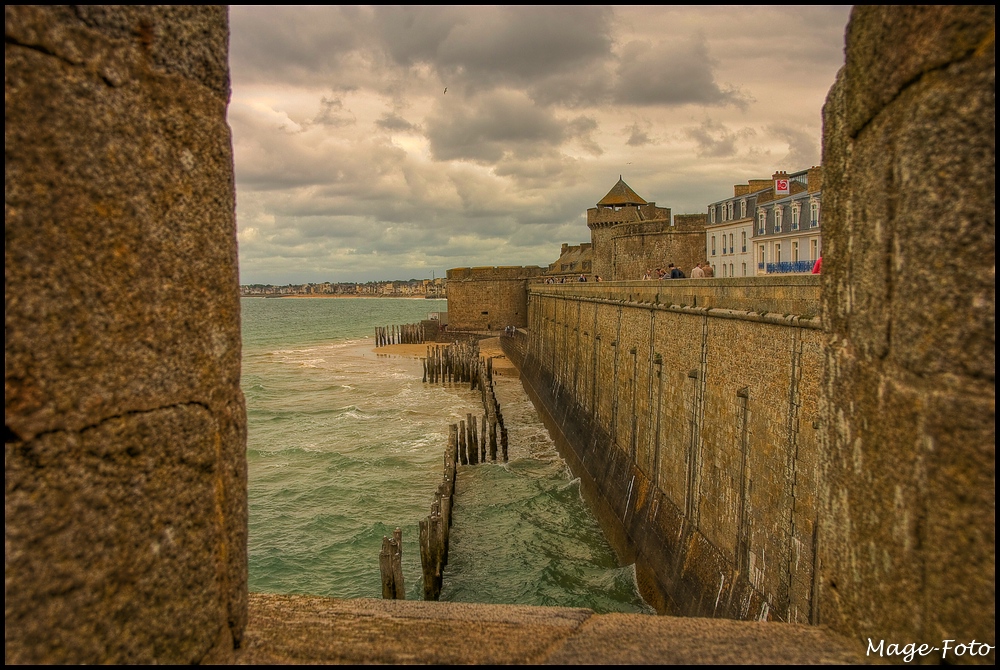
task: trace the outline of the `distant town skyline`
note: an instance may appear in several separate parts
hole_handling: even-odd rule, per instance
[[[403,277],[442,277],[449,267],[494,265],[546,265],[557,260],[561,243],[587,242],[586,212],[622,177],[639,195],[679,214],[705,212],[708,204],[731,195],[733,184],[820,164],[821,107],[843,61],[844,34],[851,7],[337,7],[234,7],[230,9],[232,96],[229,111],[235,153],[241,284],[285,284],[382,281]]]

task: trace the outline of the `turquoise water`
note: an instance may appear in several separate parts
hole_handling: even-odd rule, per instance
[[[250,591],[381,598],[378,555],[383,537],[399,526],[403,532],[403,567],[408,599],[422,598],[417,540],[419,520],[426,516],[441,474],[449,424],[481,411],[477,395],[464,385],[424,385],[419,359],[374,354],[374,327],[415,322],[446,307],[446,301],[360,298],[329,299],[247,298],[243,300],[243,388],[247,401],[250,521],[249,571]],[[510,432],[510,463],[459,467],[450,553],[441,599],[450,601],[591,607],[598,612],[651,612],[638,595],[632,566],[621,567],[581,498],[578,486],[515,380],[498,380],[497,391]]]

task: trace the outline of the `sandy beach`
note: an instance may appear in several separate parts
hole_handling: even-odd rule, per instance
[[[493,357],[493,369],[495,375],[511,377],[519,377],[518,371],[502,351],[498,337],[480,340],[479,344],[481,356],[488,358]],[[372,350],[378,354],[395,355],[416,358],[422,358],[426,357],[428,347],[435,344],[396,344],[376,347]]]

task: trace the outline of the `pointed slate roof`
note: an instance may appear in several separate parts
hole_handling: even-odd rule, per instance
[[[644,205],[649,203],[639,196],[624,182],[620,176],[619,182],[596,204],[600,206],[631,205]]]

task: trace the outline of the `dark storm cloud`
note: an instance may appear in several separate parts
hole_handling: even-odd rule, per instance
[[[322,82],[324,77],[343,68],[346,58],[354,51],[364,47],[370,22],[362,8],[347,6],[308,7],[233,7],[230,12],[231,35],[230,40],[231,61],[240,65],[234,69],[234,75],[247,82],[300,83]]]
[[[612,9],[605,7],[575,6],[571,9],[560,7],[519,6],[495,7],[478,6],[449,8],[425,7],[380,7],[376,9],[376,21],[384,47],[397,63],[407,66],[417,63],[426,63],[437,69],[443,81],[457,93],[500,85],[526,84],[551,75],[585,67],[610,56]]]
[[[551,111],[539,107],[524,95],[513,91],[497,91],[480,97],[466,104],[451,106],[446,102],[439,103],[436,112],[427,119],[427,134],[435,160],[469,160],[482,163],[493,163],[498,161],[508,152],[521,156],[537,155],[549,147],[560,145],[566,138],[574,135],[574,123],[558,119]]]
[[[648,133],[640,127],[638,123],[634,123],[630,126],[627,126],[622,132],[629,137],[626,141],[626,145],[634,147],[642,146],[654,143]]]
[[[613,99],[620,103],[643,105],[676,105],[693,104],[709,106],[732,105],[744,108],[750,101],[747,95],[732,87],[722,87],[715,82],[712,60],[709,55],[707,44],[703,37],[690,37],[657,42],[633,41],[625,45],[620,56]]]
[[[686,129],[685,134],[697,144],[697,156],[702,157],[722,158],[735,156],[738,151],[737,142],[741,139],[754,136],[756,132],[750,128],[744,128],[737,131],[731,130],[724,124],[707,119],[696,128]]]
[[[415,131],[419,128],[404,118],[395,113],[385,113],[375,122],[377,126],[385,130],[401,132]]]

